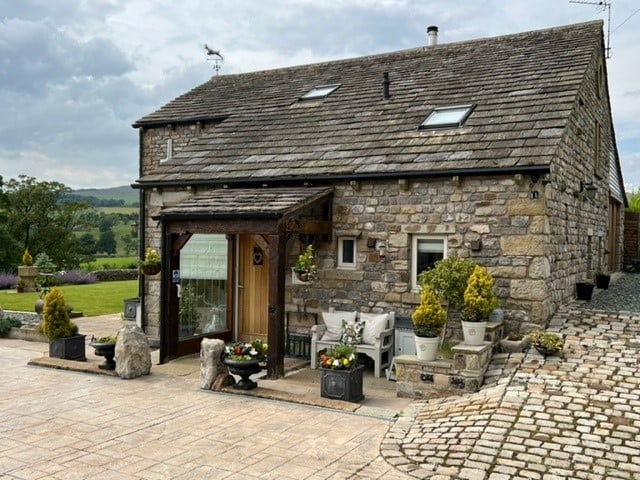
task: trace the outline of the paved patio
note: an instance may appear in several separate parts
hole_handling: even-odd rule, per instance
[[[30,366],[26,362],[42,355],[47,345],[10,339],[0,341],[0,461],[0,477],[12,479],[64,479],[87,478],[144,479],[184,478],[231,479],[275,478],[282,479],[492,479],[640,479],[640,315],[628,313],[609,314],[580,308],[578,303],[555,314],[550,328],[567,335],[563,357],[543,357],[533,350],[522,356],[496,356],[485,387],[479,392],[463,397],[407,402],[396,421],[381,413],[388,408],[348,412],[301,404],[199,390],[194,360],[153,366],[151,376],[133,380]]]

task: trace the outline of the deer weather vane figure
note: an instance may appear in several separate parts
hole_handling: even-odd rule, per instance
[[[220,68],[220,62],[224,61],[224,57],[222,55],[219,50],[215,50],[211,48],[205,43],[204,48],[209,60],[213,60],[215,62],[214,69],[218,76]]]

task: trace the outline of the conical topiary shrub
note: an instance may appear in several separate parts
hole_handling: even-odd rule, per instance
[[[49,340],[53,340],[70,337],[78,333],[78,326],[70,320],[67,304],[62,293],[59,288],[55,287],[45,296],[45,303],[43,313],[42,332]]]
[[[468,281],[467,287],[464,293],[463,319],[470,321],[480,321],[488,319],[492,311],[497,307],[497,297],[493,291],[494,285],[494,281],[492,277],[484,266],[476,265]]]

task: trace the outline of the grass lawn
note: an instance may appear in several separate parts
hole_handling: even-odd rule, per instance
[[[138,280],[129,280],[127,281],[101,282],[85,285],[64,285],[59,287],[63,294],[67,303],[73,306],[74,311],[82,312],[86,316],[94,316],[124,312],[124,299],[136,297],[138,290]],[[0,290],[0,307],[7,310],[34,312],[35,301],[39,298],[39,293],[17,293],[13,290]]]
[[[139,259],[135,256],[121,256],[117,257],[106,257],[96,258],[92,263],[84,263],[80,266],[86,270],[91,271],[104,269],[105,265],[110,268],[121,269],[126,269],[137,265]]]

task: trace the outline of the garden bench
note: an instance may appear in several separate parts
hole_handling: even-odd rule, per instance
[[[347,323],[358,322],[364,322],[363,342],[353,345],[357,351],[372,359],[374,363],[374,373],[376,377],[381,377],[384,369],[390,366],[393,354],[395,318],[395,313],[378,314],[355,312],[339,312],[331,311],[321,313],[322,323],[311,327],[311,368],[315,369],[318,365],[318,352],[324,349],[328,349],[341,344],[342,321],[346,319]]]

